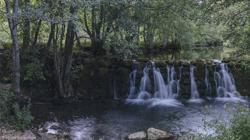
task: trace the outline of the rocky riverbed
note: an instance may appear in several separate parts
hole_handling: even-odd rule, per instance
[[[52,133],[48,133],[48,131],[34,129],[21,131],[14,130],[10,129],[2,128],[0,130],[0,139],[3,140],[70,140],[69,133],[62,132],[53,134]]]
[[[23,131],[19,131],[3,128],[0,129],[0,139],[3,140],[68,140],[75,139],[70,137],[70,133],[64,130],[56,123],[52,123],[50,124],[46,124],[43,128],[37,129],[27,130]],[[126,138],[122,138],[122,140],[174,140],[175,138],[173,134],[169,133],[169,132],[154,128],[149,128],[145,131],[141,131],[129,134]],[[104,140],[101,138],[99,138],[99,140]]]

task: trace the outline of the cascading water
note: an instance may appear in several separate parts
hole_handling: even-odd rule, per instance
[[[130,86],[129,91],[128,99],[133,99],[137,98],[136,87],[136,83],[137,69],[134,69],[129,75]]]
[[[216,86],[217,97],[229,98],[234,97],[240,97],[240,95],[236,88],[236,87],[233,75],[231,74],[227,65],[228,64],[223,63],[221,63],[217,66],[219,66],[220,70],[214,72],[214,78]]]
[[[167,66],[167,75],[168,77],[167,84],[166,84],[162,75],[159,68],[155,67],[154,63],[153,62],[151,63],[152,67],[153,74],[154,80],[154,89],[155,93],[154,93],[153,97],[159,99],[172,99],[178,96],[179,95],[180,87],[180,83],[182,67],[179,68],[180,73],[179,75],[179,79],[177,80],[176,72],[174,66]],[[151,93],[150,95],[151,87],[151,82],[149,76],[149,71],[151,67],[148,63],[143,70],[143,76],[141,79],[139,91],[139,92],[137,95],[136,88],[136,83],[137,69],[135,69],[130,73],[129,77],[130,81],[130,85],[128,99],[147,99],[151,98]]]
[[[150,80],[148,72],[149,74],[149,67],[147,64],[143,70],[143,76],[140,83],[140,91],[138,96],[137,99],[146,99],[151,98],[151,96],[149,92],[147,91],[150,87],[150,82],[151,84]]]
[[[179,85],[180,79],[176,80],[176,72],[174,66],[167,66],[167,70],[168,76],[167,86],[169,97],[177,97],[179,94],[180,87]]]
[[[199,99],[200,98],[199,93],[197,87],[197,85],[195,79],[194,70],[196,67],[192,65],[190,65],[190,73],[191,87],[191,99]]]
[[[116,79],[114,79],[113,84],[113,98],[114,100],[118,100],[119,99],[117,93],[117,88]]]
[[[162,98],[160,99],[168,98],[172,95],[169,95],[168,90],[168,89],[162,76],[159,68],[156,68],[154,65],[153,67],[154,82],[155,92],[154,97],[157,98]]]
[[[147,104],[149,103],[151,107],[156,106],[181,106],[182,104],[173,98],[178,95],[178,89],[176,77],[176,73],[174,69],[174,67],[170,67],[168,84],[167,86],[161,73],[159,68],[155,67],[154,62],[151,62],[151,64],[148,63],[144,68],[143,71],[143,76],[141,79],[140,85],[139,92],[140,93],[136,94],[136,83],[135,85],[136,79],[136,70],[133,70],[130,74],[130,93],[127,100],[126,99],[126,103],[135,104]],[[149,71],[152,69],[154,81],[154,93],[152,93],[150,77],[149,76]],[[168,85],[171,87],[171,92],[168,92]],[[172,94],[174,94],[172,88],[173,88],[175,92],[175,96]]]
[[[182,71],[183,67],[182,64],[179,68],[179,79],[177,81],[177,96],[181,96],[180,92],[181,88],[180,89],[180,84],[182,77]]]
[[[211,97],[212,96],[211,93],[212,89],[211,91],[211,84],[209,80],[209,73],[207,65],[205,65],[205,78],[204,82],[205,80],[206,91],[207,95]]]
[[[111,80],[111,91],[113,94],[113,98],[114,100],[118,100],[119,98],[118,94],[117,90],[118,92],[117,81],[117,72],[116,74],[117,70],[116,67],[112,66],[112,70],[111,74],[112,72],[111,78],[110,82]]]

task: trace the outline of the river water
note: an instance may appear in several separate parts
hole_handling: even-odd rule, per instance
[[[110,140],[115,140],[124,138],[129,134],[137,131],[144,130],[150,127],[154,127],[160,129],[169,131],[177,135],[181,135],[188,132],[206,134],[212,134],[216,133],[212,128],[205,126],[205,122],[213,122],[211,120],[228,121],[239,104],[244,105],[249,105],[249,101],[240,99],[216,99],[212,100],[193,102],[182,102],[175,100],[152,100],[147,102],[138,100],[122,102],[106,101],[88,101],[69,104],[62,105],[42,104],[35,104],[32,109],[34,115],[36,119],[36,123],[42,125],[46,123],[52,123],[56,122],[62,125],[65,129],[69,131],[70,135],[73,140],[94,140],[100,138]]]

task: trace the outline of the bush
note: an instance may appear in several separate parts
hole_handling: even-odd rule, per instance
[[[6,120],[7,119],[8,119],[10,113],[11,115],[11,109],[10,109],[12,106],[13,101],[14,103],[14,94],[6,92],[7,91],[0,91],[0,121],[2,122]]]
[[[42,58],[39,57],[43,54],[41,54],[41,48],[33,47],[32,48],[26,49],[22,49],[21,61],[22,63],[21,75],[23,75],[21,81],[22,79],[21,83],[22,83],[24,87],[29,88],[33,87],[34,88],[38,88],[37,86],[39,85],[46,80],[44,76],[44,74],[43,69],[44,65],[41,61]]]
[[[215,129],[216,135],[217,136],[211,135],[205,136],[201,135],[197,136],[197,135],[188,134],[185,138],[186,140],[186,138],[194,140],[249,140],[250,138],[250,109],[247,107],[242,107],[242,106],[238,108],[237,109],[236,113],[235,111],[233,117],[230,122],[229,125],[224,122],[215,121],[218,123],[212,123],[214,124],[208,123],[209,127],[210,126]]]
[[[11,127],[15,129],[22,130],[29,127],[33,119],[33,118],[30,111],[30,104],[21,106],[22,105],[19,105],[13,93],[12,92],[4,91],[0,90],[0,122],[5,126]]]
[[[120,39],[119,37],[115,36],[109,36],[106,41],[104,46],[109,55],[114,56],[120,58],[132,58],[136,56],[141,54],[142,53],[141,48],[142,47],[137,44],[132,40]]]
[[[24,129],[28,127],[28,125],[29,127],[31,123],[33,119],[33,118],[30,111],[30,105],[22,107],[22,108],[18,105],[20,104],[15,103],[12,107],[12,108],[14,111],[14,117],[13,122],[14,122],[16,123],[12,124],[15,128],[23,130]]]

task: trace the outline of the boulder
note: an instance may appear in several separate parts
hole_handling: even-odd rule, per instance
[[[130,140],[147,140],[147,136],[145,132],[144,131],[141,131],[133,133],[129,135],[128,135],[127,139]]]
[[[4,84],[0,83],[0,90],[6,90],[7,91],[11,89],[11,84]]]
[[[161,130],[154,128],[149,128],[147,131],[148,140],[173,140],[173,135],[171,133]]]
[[[41,140],[69,140],[70,138],[70,136],[68,130],[65,129],[62,124],[60,124],[57,122],[47,122],[43,127],[38,130],[38,138],[36,139]]]
[[[0,139],[3,140],[8,140],[10,139],[17,140],[21,139],[19,140],[36,140],[36,136],[35,135],[32,131],[28,130],[27,130],[23,132],[21,131],[9,130],[2,128],[0,130]]]
[[[36,138],[35,134],[31,131],[29,130],[27,130],[23,133],[22,137],[23,137],[27,140],[35,140]]]
[[[70,140],[70,139],[69,135],[65,135],[64,137],[64,134],[57,134],[57,135],[45,133],[38,133],[38,135],[37,140]]]

